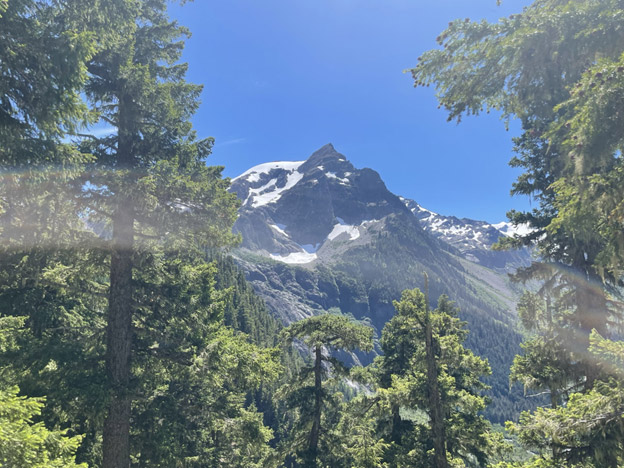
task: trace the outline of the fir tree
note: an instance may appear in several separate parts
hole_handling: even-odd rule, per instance
[[[383,329],[381,343],[384,354],[377,363],[380,382],[379,396],[393,409],[391,421],[380,419],[382,434],[394,443],[386,455],[390,466],[449,466],[461,460],[469,463],[473,458],[484,464],[493,448],[492,439],[488,434],[489,424],[478,413],[485,408],[485,398],[478,393],[486,387],[479,379],[490,372],[488,363],[462,346],[467,333],[462,322],[457,317],[457,310],[446,296],[441,296],[436,310],[429,311],[426,296],[417,289],[404,291],[400,301],[395,301],[396,314]],[[413,413],[409,421],[405,421],[401,413],[401,408]],[[415,415],[426,414],[425,421]],[[439,450],[444,450],[444,456],[436,455]],[[390,430],[383,428],[389,423]]]
[[[341,362],[329,355],[332,350],[340,350],[351,351],[355,349],[372,350],[372,328],[355,323],[345,316],[325,314],[295,322],[281,332],[286,343],[292,343],[295,339],[300,340],[313,351],[313,364],[302,369],[296,381],[288,384],[284,391],[287,396],[289,408],[298,410],[297,419],[289,437],[290,441],[288,453],[296,457],[301,466],[312,468],[327,466],[331,451],[331,441],[328,435],[332,425],[332,406],[335,419],[335,409],[340,405],[339,396],[331,394],[327,386],[323,384],[323,377],[327,375],[329,368],[335,373],[343,375],[348,371]]]
[[[44,405],[44,398],[31,398],[20,396],[18,387],[9,385],[5,383],[15,378],[3,369],[0,385],[0,450],[0,466],[8,466],[18,468],[86,468],[86,464],[75,464],[75,453],[82,439],[81,435],[68,436],[69,430],[49,430],[42,421],[36,422]],[[19,352],[19,336],[22,332],[26,317],[0,317],[0,352],[15,351]]]
[[[221,169],[205,166],[212,140],[197,140],[188,120],[196,108],[200,87],[184,83],[185,65],[177,63],[187,31],[167,19],[164,2],[116,1],[58,4],[17,1],[2,5],[3,62],[12,64],[1,72],[16,74],[4,80],[0,153],[6,182],[0,190],[0,235],[3,243],[0,261],[0,295],[4,315],[26,315],[25,328],[17,338],[23,349],[2,351],[2,372],[17,382],[26,394],[49,395],[42,417],[53,426],[71,427],[71,433],[85,433],[77,456],[95,465],[102,464],[102,423],[105,418],[103,466],[129,466],[131,453],[138,466],[168,466],[181,460],[196,466],[251,466],[268,464],[271,433],[246,397],[278,374],[275,351],[256,348],[246,337],[223,327],[223,315],[231,292],[215,290],[216,269],[204,257],[204,250],[230,244],[236,239],[230,234],[237,204],[234,196],[226,193],[228,181],[221,178]],[[94,123],[94,117],[115,128],[110,135],[98,139],[82,128],[82,123]],[[255,316],[247,328],[259,338],[268,333]],[[25,99],[24,87],[32,88],[31,95],[46,94],[39,102]],[[50,77],[36,75],[27,69],[36,62]],[[92,105],[89,115],[79,97],[82,90]],[[25,54],[16,56],[6,44],[21,45]],[[236,304],[231,312],[243,316],[245,305]],[[77,138],[73,144],[61,140],[69,134]],[[17,82],[20,72],[30,79]]]
[[[118,34],[114,36],[89,64],[90,79],[86,88],[87,95],[103,120],[116,128],[116,133],[107,138],[85,141],[82,148],[93,155],[91,169],[80,183],[89,188],[80,192],[80,197],[91,219],[110,224],[110,282],[107,317],[106,367],[111,396],[103,441],[103,467],[126,467],[130,458],[130,416],[133,391],[131,387],[135,334],[133,322],[150,309],[149,298],[140,296],[137,282],[139,270],[157,266],[152,251],[164,248],[172,252],[182,248],[224,245],[234,240],[229,232],[235,216],[236,197],[226,194],[227,182],[220,177],[220,169],[207,167],[204,161],[210,150],[211,140],[197,140],[188,120],[197,107],[197,100],[201,88],[184,82],[185,65],[176,63],[184,44],[178,39],[188,31],[167,19],[165,1],[148,2],[127,2],[133,14]]]

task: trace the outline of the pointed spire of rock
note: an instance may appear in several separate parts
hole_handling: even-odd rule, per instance
[[[332,166],[332,168],[337,164],[346,164],[350,166],[349,170],[353,168],[345,156],[338,152],[330,142],[313,153],[303,165],[301,166],[300,171],[304,172],[306,171],[322,165],[326,167]]]

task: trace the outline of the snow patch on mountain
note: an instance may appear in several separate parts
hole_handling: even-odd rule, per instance
[[[349,225],[339,223],[334,226],[333,230],[329,233],[327,237],[329,240],[333,240],[337,237],[344,233],[345,233],[349,236],[350,240],[354,240],[360,237],[359,227],[355,226]]]
[[[352,174],[348,172],[346,173],[345,173],[343,177],[340,177],[335,174],[337,173],[331,172],[326,172],[325,175],[329,178],[338,180],[338,182],[344,185],[346,185],[350,183],[348,176]]]
[[[310,253],[305,251],[301,252],[295,252],[291,253],[286,256],[281,256],[277,254],[270,254],[271,258],[278,261],[289,264],[304,264],[309,263],[317,259],[316,253]]]
[[[275,224],[270,224],[271,229],[272,228],[281,234],[287,237],[288,237],[288,235],[285,231],[286,227],[285,225]]]
[[[232,183],[240,179],[244,179],[250,182],[255,182],[259,181],[262,174],[267,174],[274,169],[282,169],[288,171],[295,171],[306,161],[279,161],[277,162],[272,162],[260,164],[249,169],[240,175],[232,179]]]
[[[533,231],[527,223],[523,223],[516,226],[508,222],[500,222],[502,223],[493,224],[493,226],[506,236],[509,237],[514,237],[515,235],[522,236],[527,235]]]
[[[250,188],[249,193],[243,205],[250,205],[254,208],[277,202],[284,192],[290,189],[298,183],[305,175],[296,170],[303,162],[281,162],[277,163],[271,163],[259,165],[233,180],[240,179],[247,174],[245,181],[260,181],[260,174],[268,174],[275,169],[282,169],[288,172],[285,184],[281,187],[277,185],[279,179],[275,178],[270,180],[262,186],[257,188]]]
[[[332,230],[327,237],[328,240],[333,240],[342,234],[346,234],[349,236],[349,240],[354,240],[358,239],[363,231],[362,232],[362,228],[365,232],[370,226],[372,224],[377,223],[381,220],[374,219],[362,221],[359,226],[357,225],[350,225],[345,222],[341,217],[335,217],[339,224],[335,224]]]
[[[482,221],[477,221],[465,218],[459,219],[455,217],[441,215],[425,208],[413,201],[399,196],[401,200],[420,221],[424,229],[443,236],[449,236],[453,237],[460,236],[472,239],[478,240],[484,236],[484,231],[492,227],[505,236],[512,237],[516,235],[522,236],[532,232],[527,223],[516,226],[508,222],[503,222],[492,224]]]
[[[444,216],[422,207],[414,201],[400,197],[401,200],[405,205],[418,219],[424,230],[429,232],[438,238],[454,246],[464,253],[466,253],[474,249],[483,250],[490,250],[491,246],[496,242],[501,235],[507,235],[499,230],[494,226],[486,222],[451,216]]]
[[[483,221],[441,215],[422,207],[414,201],[400,197],[403,202],[419,221],[423,229],[442,241],[458,249],[469,262],[487,265],[492,268],[507,269],[509,264],[512,270],[519,265],[526,265],[531,261],[530,253],[527,249],[500,253],[492,252],[492,247],[502,236],[524,235],[530,232],[527,225],[523,225],[515,227],[505,222],[493,224]]]

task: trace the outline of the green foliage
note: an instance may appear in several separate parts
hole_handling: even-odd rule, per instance
[[[253,408],[244,409],[247,394],[276,378],[280,370],[278,350],[259,347],[249,342],[248,337],[222,325],[223,310],[229,298],[228,291],[215,290],[216,265],[177,251],[161,258],[154,256],[152,268],[144,263],[145,270],[137,280],[139,297],[152,297],[151,304],[136,313],[135,355],[133,370],[139,384],[137,390],[142,397],[135,402],[132,433],[136,466],[172,466],[178,460],[188,460],[189,466],[243,466],[259,462],[268,450],[263,438],[241,441],[240,437],[250,431],[255,420],[257,434],[269,434]],[[249,458],[244,458],[245,449],[233,449],[243,444],[257,444]]]
[[[582,383],[582,371],[579,361],[585,357],[581,354],[575,354],[569,345],[576,339],[575,332],[576,327],[569,322],[573,316],[562,311],[562,300],[558,300],[551,304],[551,296],[542,297],[546,290],[542,288],[542,294],[525,292],[518,302],[518,315],[525,328],[534,334],[522,344],[523,354],[516,356],[511,369],[510,382],[518,381],[523,383],[525,390],[532,389],[545,390],[550,393],[551,405],[555,408],[560,402],[560,394],[565,393]]]
[[[620,202],[615,192],[610,204],[601,214],[602,203],[595,204],[601,196],[592,197],[592,190],[586,191],[591,174],[606,174],[619,165],[619,140],[617,103],[620,98],[619,62],[623,53],[621,23],[624,11],[617,0],[603,2],[546,0],[534,2],[520,14],[493,23],[456,20],[437,40],[445,48],[426,52],[412,72],[417,84],[435,84],[440,102],[449,112],[449,120],[491,109],[501,110],[505,117],[519,117],[522,122],[523,133],[516,141],[516,156],[510,164],[525,170],[512,189],[512,193],[536,196],[540,207],[529,213],[510,212],[513,223],[527,222],[534,230],[529,234],[511,241],[512,245],[537,243],[543,259],[562,263],[591,278],[599,269],[605,279],[616,281],[618,276],[613,263],[616,245],[614,229],[601,231],[596,215],[606,218]],[[603,136],[612,131],[608,138]]]
[[[426,345],[426,323],[431,320],[433,356],[437,367],[436,375],[441,413],[444,418],[443,424],[446,450],[451,464],[470,464],[476,461],[483,464],[494,448],[493,439],[488,436],[489,424],[479,413],[485,408],[485,399],[479,392],[486,387],[480,378],[490,372],[488,363],[462,346],[467,333],[462,322],[457,317],[457,310],[447,297],[441,296],[436,310],[429,312],[424,294],[417,289],[404,291],[400,301],[395,301],[396,315],[385,325],[380,342],[384,354],[377,361],[381,399],[387,402],[386,413],[392,416],[379,419],[382,437],[394,443],[385,456],[390,466],[432,466],[433,429],[431,425],[433,414],[430,397],[432,390],[427,379],[428,371]],[[399,408],[424,412],[426,418],[406,418]]]
[[[75,456],[82,439],[81,435],[70,435],[71,430],[49,430],[44,423],[38,420],[44,406],[44,398],[29,398],[19,395],[19,387],[6,385],[15,380],[15,375],[4,368],[0,368],[2,379],[0,386],[0,467],[15,468],[86,468],[86,464],[76,464]],[[27,317],[0,317],[0,353],[19,351],[19,342],[24,334],[23,329]]]
[[[94,431],[102,423],[98,415],[104,402],[106,389],[101,358],[103,353],[104,298],[107,288],[105,280],[106,257],[103,252],[85,248],[92,246],[96,236],[86,230],[62,187],[75,173],[47,171],[12,175],[10,185],[18,190],[8,190],[0,197],[4,203],[0,215],[3,221],[0,230],[0,299],[3,321],[26,317],[14,339],[16,345],[0,350],[0,366],[8,381],[19,386],[24,395],[47,397],[42,415],[48,427],[71,428],[73,432],[85,435],[78,452],[78,458],[84,460],[84,452],[90,452],[95,441]]]
[[[280,369],[274,349],[260,349],[247,341],[247,337],[225,328],[213,327],[208,331],[206,345],[191,361],[190,366],[182,363],[157,361],[136,372],[143,382],[142,393],[148,397],[136,402],[133,436],[136,466],[174,466],[184,459],[187,466],[199,467],[260,466],[272,454],[267,442],[273,438],[271,430],[264,426],[261,415],[253,406],[245,407],[247,394],[264,383],[275,379]]]
[[[518,434],[519,439],[523,444],[551,460],[552,465],[604,467],[620,466],[624,459],[624,446],[622,442],[624,434],[624,423],[621,418],[624,407],[624,373],[622,369],[624,362],[624,344],[602,338],[598,333],[592,332],[590,350],[594,359],[594,365],[605,373],[605,377],[596,383],[592,389],[583,393],[572,393],[565,406],[551,409],[540,408],[532,414],[522,413],[519,425],[509,425],[510,429]]]
[[[75,464],[75,453],[81,441],[81,436],[68,437],[68,430],[58,431],[49,431],[42,422],[32,422],[36,417],[40,415],[44,400],[18,396],[19,390],[16,386],[4,389],[0,389],[0,467],[12,468],[86,468],[87,464]]]
[[[206,327],[220,319],[220,301],[210,297],[209,276],[196,261],[207,247],[216,248],[232,244],[236,239],[231,232],[237,205],[235,196],[226,192],[229,182],[221,177],[221,168],[207,166],[205,160],[210,151],[212,139],[198,140],[189,120],[197,108],[201,87],[187,83],[184,79],[187,66],[179,63],[187,30],[168,18],[165,1],[120,1],[110,5],[115,18],[121,19],[117,29],[108,31],[105,41],[89,63],[89,79],[83,90],[99,120],[116,128],[116,132],[103,138],[81,138],[80,150],[91,155],[90,166],[75,188],[77,202],[90,222],[103,225],[111,238],[105,245],[110,254],[109,289],[106,314],[106,378],[109,395],[108,410],[103,429],[103,467],[110,467],[129,464],[132,449],[130,445],[130,426],[134,379],[150,366],[141,362],[145,356],[190,365],[191,358],[208,344],[200,323]],[[141,451],[141,457],[152,464],[149,452]]]
[[[537,0],[520,14],[493,23],[455,20],[437,40],[445,48],[425,53],[413,73],[417,84],[435,84],[441,104],[448,110],[450,120],[496,108],[505,116],[521,118],[523,134],[515,140],[517,156],[510,163],[525,170],[512,189],[512,193],[536,196],[540,206],[529,213],[510,212],[513,223],[529,223],[532,233],[503,243],[501,247],[536,244],[545,263],[535,264],[516,276],[523,281],[539,280],[543,283],[536,295],[527,295],[520,305],[521,319],[533,335],[524,345],[525,353],[515,359],[511,379],[522,381],[526,386],[550,392],[552,408],[524,414],[515,430],[520,440],[543,455],[522,466],[583,466],[608,467],[621,465],[621,379],[617,370],[619,342],[598,340],[598,336],[618,335],[617,325],[622,307],[605,290],[616,292],[621,283],[623,253],[622,230],[622,125],[624,32],[621,27],[624,11],[618,0],[596,1]]]
[[[221,325],[221,316],[232,291],[216,291],[215,285],[216,265],[191,256],[173,255],[153,258],[153,267],[136,276],[140,297],[150,296],[153,300],[150,308],[141,308],[136,315],[136,329],[134,369],[136,398],[133,410],[133,452],[135,466],[173,466],[174,461],[187,460],[187,466],[247,466],[269,457],[270,451],[266,441],[270,434],[258,413],[246,404],[249,393],[274,380],[281,368],[276,350],[260,348],[250,343],[246,335],[235,333]],[[46,284],[47,301],[37,302],[39,308],[44,304],[48,313],[28,319],[45,318],[49,321],[38,325],[39,335],[23,328],[24,318],[3,317],[0,321],[10,333],[0,345],[3,375],[19,383],[28,394],[48,396],[44,415],[47,423],[70,428],[86,435],[78,452],[81,459],[97,465],[99,459],[101,426],[105,408],[105,386],[103,365],[103,328],[101,315],[94,314],[92,326],[84,324],[88,317],[79,300],[89,293],[80,289],[91,280],[86,269],[71,270],[71,275],[66,271],[62,296],[52,286],[61,287],[59,283]],[[12,297],[16,308],[30,296],[12,295],[4,294],[4,304],[11,305],[8,299]],[[255,429],[256,435],[242,441],[242,435],[252,434]],[[268,336],[271,329],[258,331]],[[18,342],[23,349],[15,349]]]
[[[621,186],[622,163],[621,158],[624,134],[621,129],[621,105],[624,99],[624,51],[620,46],[618,54],[600,57],[587,68],[575,86],[569,88],[569,98],[557,106],[558,117],[549,129],[549,137],[553,143],[561,146],[566,154],[566,161],[571,169],[553,186],[556,196],[557,216],[548,228],[552,231],[563,229],[587,242],[592,241],[596,244],[596,257],[594,262],[602,277],[610,280],[617,279],[621,274],[624,257],[620,227],[622,218],[622,196],[616,187]],[[624,16],[624,9],[613,7],[609,10],[605,9],[604,15]]]
[[[237,205],[236,197],[226,192],[229,182],[221,177],[221,169],[204,164],[213,140],[197,140],[189,122],[201,88],[184,82],[185,65],[178,63],[186,30],[167,18],[165,1],[52,2],[18,0],[0,3],[0,58],[2,79],[0,105],[0,163],[3,181],[0,190],[0,326],[12,333],[0,337],[0,371],[4,380],[17,384],[26,395],[47,396],[40,415],[48,427],[61,428],[53,434],[85,434],[67,441],[65,452],[96,466],[102,465],[102,434],[108,406],[114,403],[130,409],[118,422],[130,422],[132,466],[266,466],[273,454],[268,442],[273,436],[248,398],[277,377],[281,369],[277,350],[251,344],[275,345],[277,326],[240,278],[225,292],[216,286],[216,265],[205,260],[203,252],[236,242],[231,232]],[[97,122],[117,128],[109,136],[89,135],[85,125]],[[130,462],[123,448],[109,450],[108,455],[121,453],[122,465]],[[250,333],[251,338],[224,326],[224,314],[229,324]],[[114,355],[116,349],[126,349],[126,356]]]
[[[454,21],[438,39],[443,49],[426,52],[412,72],[418,84],[436,84],[441,105],[448,109],[450,119],[460,119],[462,115],[477,113],[484,109],[498,109],[507,117],[515,116],[522,120],[523,133],[516,141],[516,154],[510,164],[525,170],[513,187],[512,193],[536,196],[540,207],[529,213],[510,212],[510,219],[515,223],[528,223],[533,230],[530,234],[505,242],[503,246],[536,244],[543,259],[554,263],[558,282],[579,293],[576,303],[583,333],[589,334],[593,327],[605,333],[604,325],[610,312],[605,307],[606,298],[592,292],[603,280],[614,284],[619,281],[617,266],[617,209],[622,199],[615,190],[609,190],[600,181],[617,178],[620,132],[615,130],[607,140],[601,132],[617,127],[619,90],[619,65],[623,51],[620,24],[624,11],[616,0],[603,2],[546,0],[535,2],[519,14],[492,24],[486,22]],[[544,273],[537,267],[526,272],[525,277],[536,277]],[[583,275],[586,284],[574,275]]]
[[[495,402],[486,408],[487,419],[502,423],[508,419],[516,418],[520,411],[532,406],[522,395],[521,389],[509,389],[508,372],[522,338],[516,330],[507,305],[471,280],[456,256],[449,254],[440,255],[440,246],[431,245],[434,241],[422,235],[416,220],[400,216],[387,218],[388,229],[372,240],[372,244],[351,249],[348,256],[336,263],[336,268],[355,280],[356,286],[345,287],[345,293],[360,298],[358,304],[347,304],[343,309],[347,311],[359,311],[354,315],[361,320],[365,310],[372,320],[372,324],[380,331],[394,314],[392,300],[400,297],[402,290],[422,285],[422,271],[428,271],[431,295],[437,297],[443,294],[452,294],[461,309],[461,317],[469,323],[471,332],[466,339],[466,346],[480,356],[487,357],[494,373],[485,379],[492,388],[487,393]],[[339,284],[341,291],[346,282],[341,280]]]
[[[358,468],[387,468],[388,464],[384,460],[385,454],[391,445],[378,435],[376,429],[375,419],[377,412],[371,409],[379,403],[364,395],[359,395],[343,407],[341,419],[335,431],[335,437],[341,441],[337,451],[337,465]]]
[[[377,361],[377,390],[372,369],[350,372],[331,352],[372,349],[372,330],[341,316],[326,314],[296,323],[281,331],[282,340],[313,349],[313,363],[301,367],[291,348],[281,356],[275,348],[279,327],[227,257],[206,254],[237,242],[230,230],[238,204],[219,168],[205,166],[213,140],[198,140],[190,124],[201,88],[184,82],[186,65],[178,63],[187,31],[167,18],[165,1],[122,0],[86,2],[0,1],[0,264],[0,376],[11,385],[0,391],[0,465],[73,467],[76,459],[100,466],[104,423],[111,403],[130,409],[118,422],[132,422],[128,457],[133,466],[257,467],[278,465],[274,436],[278,436],[286,466],[430,466],[434,455],[434,408],[442,411],[449,466],[482,466],[501,443],[480,414],[486,408],[481,377],[489,372],[489,364],[462,346],[468,335],[453,305],[443,296],[431,314],[422,292],[406,290],[379,342],[385,355]],[[527,388],[550,391],[552,408],[523,414],[518,425],[510,426],[520,441],[541,455],[525,464],[501,462],[498,467],[615,466],[623,464],[623,344],[605,339],[613,304],[600,289],[600,280],[617,285],[623,268],[622,195],[623,11],[619,2],[539,0],[521,14],[495,24],[455,21],[439,39],[446,48],[426,53],[413,75],[420,84],[435,83],[451,120],[493,108],[522,119],[524,133],[515,141],[517,155],[510,164],[525,170],[513,187],[514,193],[535,194],[540,207],[530,213],[511,213],[513,222],[528,222],[535,231],[510,243],[516,246],[536,242],[544,258],[560,265],[555,269],[538,264],[520,274],[521,279],[546,279],[546,287],[520,301],[520,317],[531,335],[512,367],[512,377]],[[372,249],[363,247],[339,264],[340,274],[319,273],[324,286],[350,298],[340,308],[360,318],[372,303],[387,306],[399,288],[408,287],[422,265],[431,263],[432,289],[441,294],[453,282],[464,287],[457,300],[484,305],[466,311],[475,328],[469,340],[478,352],[488,348],[492,331],[509,332],[505,316],[489,317],[493,300],[456,274],[462,268],[450,254],[436,264],[432,247],[405,218],[387,219],[395,237],[379,232]],[[103,138],[80,133],[97,120],[118,130]],[[295,377],[271,396],[283,366]],[[431,369],[435,370],[439,409],[431,406]],[[372,323],[380,326],[392,313],[382,307]],[[297,279],[310,280],[309,272],[289,270]],[[129,354],[115,355],[118,343]],[[429,324],[432,342],[425,346]],[[491,352],[502,356],[509,348]]]
[[[578,2],[551,0],[535,1],[521,13],[494,23],[484,21],[456,20],[436,39],[444,48],[425,52],[412,72],[417,84],[435,84],[440,102],[449,112],[449,119],[458,119],[463,115],[478,114],[484,110],[501,109],[507,117],[514,115],[524,119],[553,118],[553,107],[569,96],[566,87],[577,82],[587,67],[599,57],[619,57],[622,34],[619,25],[622,19],[622,13],[616,0],[601,2],[586,1]]]
[[[287,437],[283,444],[282,451],[288,464],[295,460],[300,466],[312,468],[330,466],[335,466],[338,457],[342,457],[340,448],[341,438],[336,431],[342,410],[342,395],[334,390],[333,379],[327,380],[330,369],[335,379],[349,375],[349,370],[337,359],[330,355],[331,351],[360,349],[368,350],[372,349],[372,328],[356,323],[344,316],[328,314],[324,314],[299,321],[290,325],[281,332],[282,339],[289,344],[297,340],[313,350],[314,361],[312,365],[301,369],[295,380],[288,383],[280,390],[280,394],[284,399],[286,407],[291,413],[291,421]]]
[[[248,335],[255,344],[266,347],[272,347],[278,344],[278,336],[281,326],[277,319],[271,316],[262,299],[256,295],[249,283],[245,279],[244,274],[239,270],[230,256],[216,253],[209,256],[216,264],[216,287],[220,290],[228,290],[228,296],[224,306],[224,320],[225,324]]]
[[[550,394],[551,409],[539,408],[533,413],[522,413],[519,424],[508,427],[518,435],[519,441],[532,451],[540,453],[544,459],[551,460],[553,466],[616,466],[621,455],[618,454],[620,433],[619,422],[606,421],[603,412],[614,406],[618,410],[621,392],[619,383],[613,380],[618,374],[618,353],[621,349],[621,343],[601,339],[595,329],[590,336],[579,333],[584,319],[582,312],[587,312],[586,288],[568,284],[566,275],[554,275],[547,269],[545,277],[546,281],[537,293],[526,293],[519,304],[519,316],[532,335],[523,346],[524,353],[516,357],[510,378],[523,382],[526,388],[542,390]],[[593,319],[604,316],[604,310],[598,310]]]
[[[54,156],[56,149],[55,145],[67,130],[73,130],[86,116],[86,107],[80,98],[79,92],[87,76],[87,62],[95,51],[93,36],[90,32],[68,27],[63,18],[75,5],[61,7],[58,3],[35,0],[13,0],[0,2],[0,61],[3,65],[0,69],[0,139],[1,143],[0,160],[3,166],[10,165],[26,167],[36,164],[63,162]]]
[[[286,342],[290,343],[296,338],[300,339],[305,345],[311,348],[326,347],[330,349],[338,349],[350,351],[356,349],[368,350],[372,349],[372,336],[373,330],[369,327],[362,326],[354,322],[347,317],[329,314],[323,314],[317,316],[311,317],[292,324],[282,331],[282,337]]]

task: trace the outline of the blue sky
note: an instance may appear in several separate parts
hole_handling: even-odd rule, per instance
[[[505,1],[499,8],[494,0],[440,0],[433,2],[418,0],[197,0],[182,7],[172,4],[171,14],[190,29],[193,35],[187,42],[184,58],[189,64],[188,80],[205,85],[201,108],[193,120],[199,135],[217,138],[210,164],[224,165],[226,176],[234,177],[254,165],[268,161],[304,159],[329,141],[357,167],[370,167],[378,171],[392,192],[413,199],[432,211],[494,222],[503,221],[509,208],[526,209],[529,205],[527,198],[510,197],[509,190],[518,172],[508,167],[512,147],[511,138],[519,126],[514,121],[509,132],[498,118],[490,114],[466,119],[459,125],[447,122],[445,113],[437,108],[433,88],[414,88],[410,74],[402,72],[416,64],[418,56],[425,50],[436,47],[435,38],[453,18],[494,19],[521,11],[524,0]]]

